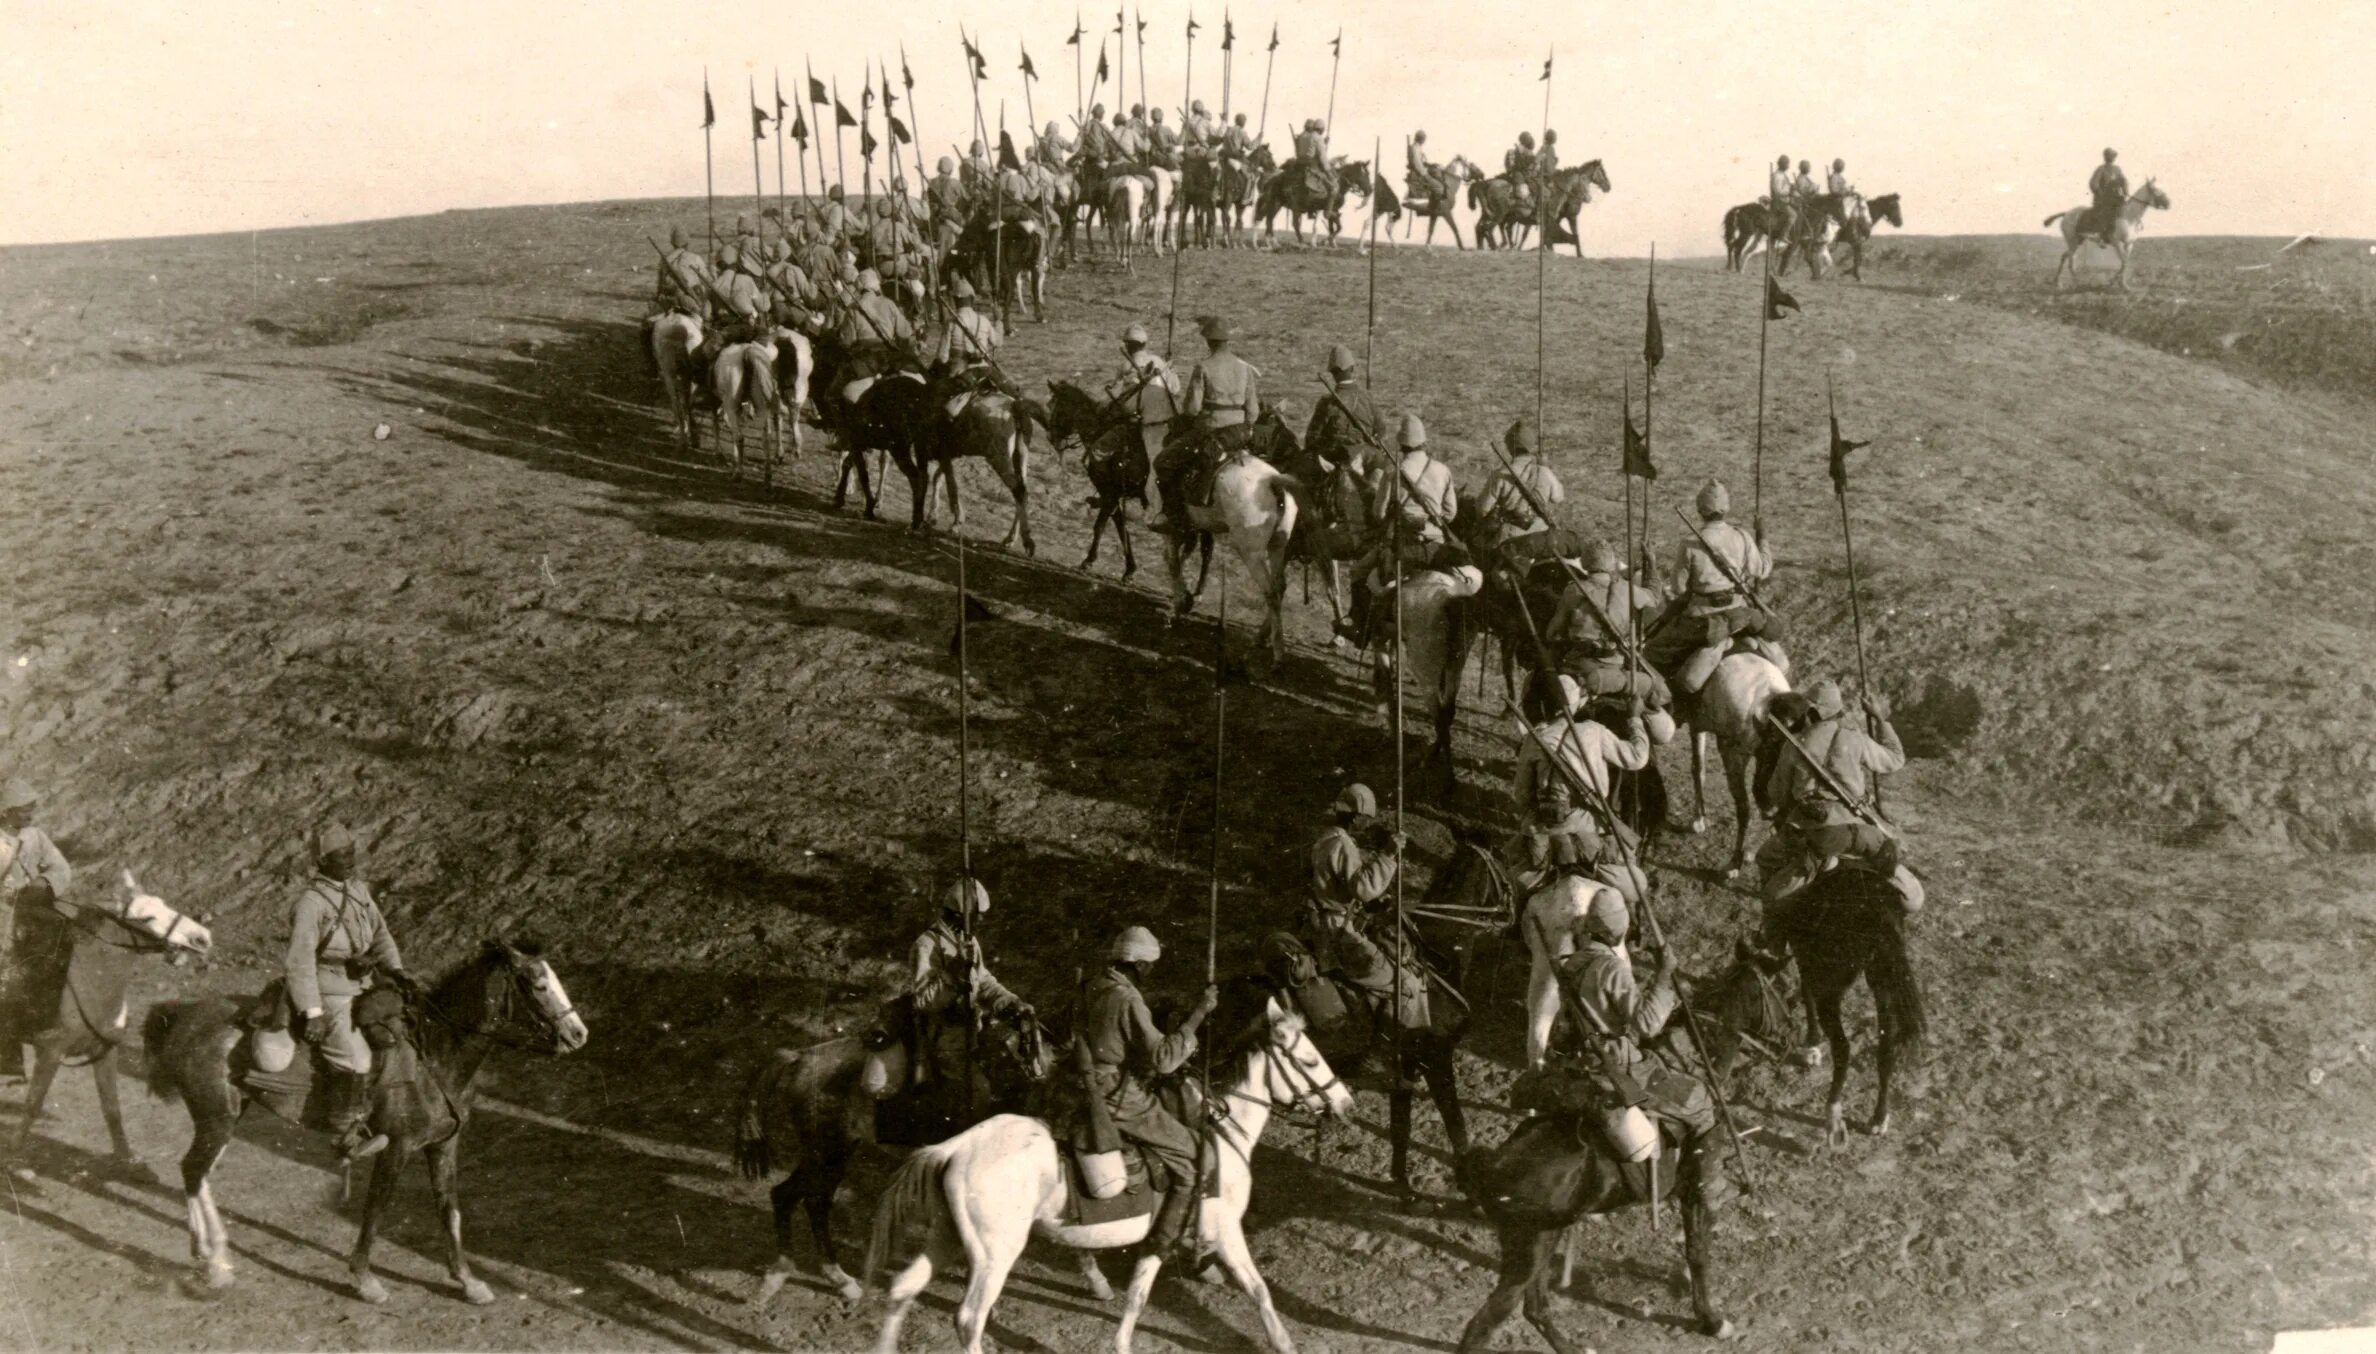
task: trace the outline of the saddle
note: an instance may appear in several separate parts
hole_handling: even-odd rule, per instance
[[[1064,1222],[1071,1225],[1092,1225],[1154,1215],[1169,1191],[1154,1189],[1143,1149],[1125,1137],[1119,1146],[1125,1161],[1125,1189],[1104,1199],[1094,1198],[1084,1181],[1082,1159],[1097,1151],[1079,1088],[1068,1084],[1069,1095],[1052,1096],[1045,1121],[1058,1140],[1067,1189]],[[1158,1100],[1179,1122],[1190,1127],[1196,1139],[1203,1199],[1220,1198],[1219,1171],[1214,1167],[1212,1135],[1196,1128],[1203,1120],[1203,1099],[1195,1083],[1183,1076],[1165,1080],[1154,1089]]]

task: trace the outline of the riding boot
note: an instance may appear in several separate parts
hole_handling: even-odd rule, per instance
[[[1389,1092],[1389,1123],[1391,1175],[1396,1194],[1406,1202],[1415,1199],[1418,1193],[1410,1178],[1408,1157],[1413,1126],[1412,1093],[1404,1088]]]
[[[1719,1131],[1711,1130],[1693,1135],[1683,1146],[1680,1172],[1684,1186],[1690,1191],[1695,1202],[1713,1211],[1721,1208],[1734,1198],[1735,1188],[1724,1168],[1722,1135]]]
[[[1193,1264],[1195,1239],[1189,1232],[1189,1224],[1198,1191],[1194,1177],[1184,1181],[1174,1181],[1164,1197],[1150,1227],[1146,1243],[1150,1251],[1166,1260]]]
[[[376,1155],[389,1145],[388,1137],[371,1131],[368,1121],[372,1106],[371,1074],[324,1066],[325,1127],[330,1132],[344,1162],[352,1162]]]

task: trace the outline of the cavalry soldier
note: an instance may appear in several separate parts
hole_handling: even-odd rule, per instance
[[[1535,161],[1533,175],[1537,191],[1537,200],[1547,208],[1553,205],[1553,179],[1559,168],[1559,156],[1556,146],[1557,130],[1546,128],[1543,143]]]
[[[12,779],[0,788],[0,914],[0,988],[0,1077],[23,1078],[22,1038],[42,1028],[54,1012],[57,995],[73,950],[69,916],[60,901],[72,883],[72,868],[52,838],[32,821],[39,797],[26,782]]]
[[[970,192],[977,196],[985,196],[997,169],[982,140],[975,139],[970,144],[968,152],[961,168],[962,181]]]
[[[1534,187],[1538,154],[1532,131],[1522,131],[1515,146],[1505,153],[1503,176],[1517,192],[1517,205],[1523,218],[1531,220],[1535,211]]]
[[[1645,660],[1667,675],[1674,690],[1686,695],[1696,693],[1715,670],[1737,637],[1778,642],[1782,634],[1779,620],[1755,604],[1735,587],[1734,578],[1752,586],[1770,576],[1773,566],[1769,556],[1752,534],[1726,519],[1730,495],[1721,481],[1709,480],[1700,490],[1695,504],[1703,521],[1697,531],[1678,544],[1673,569],[1683,589],[1653,626],[1645,645]]]
[[[1164,358],[1151,349],[1149,334],[1143,325],[1133,322],[1120,337],[1126,365],[1106,387],[1108,401],[1122,400],[1134,414],[1143,449],[1153,465],[1162,454],[1165,435],[1176,414],[1183,383]]]
[[[1405,414],[1397,431],[1398,459],[1392,471],[1380,470],[1369,490],[1374,525],[1380,528],[1380,539],[1354,566],[1350,614],[1336,634],[1356,646],[1366,644],[1377,595],[1394,581],[1387,577],[1398,549],[1404,569],[1424,568],[1436,561],[1446,548],[1446,529],[1457,515],[1457,491],[1450,468],[1427,453],[1425,426],[1416,414]],[[1392,481],[1397,475],[1401,481],[1399,497]]]
[[[1629,708],[1621,721],[1622,735],[1595,717],[1575,715],[1566,703],[1581,691],[1566,679],[1534,680],[1529,683],[1520,700],[1531,730],[1518,751],[1511,789],[1511,802],[1523,813],[1536,803],[1545,779],[1568,780],[1548,759],[1555,754],[1563,767],[1605,804],[1611,792],[1613,769],[1636,771],[1650,764],[1649,744],[1643,720]]]
[[[1426,158],[1426,133],[1423,129],[1415,132],[1406,149],[1406,188],[1408,196],[1422,199],[1438,207],[1450,205],[1454,194],[1440,167]]]
[[[794,261],[791,240],[779,237],[771,247],[771,260],[762,279],[774,299],[777,316],[796,328],[805,327],[819,303],[818,289],[805,270]]]
[[[1549,532],[1555,525],[1538,514],[1527,491],[1548,508],[1563,502],[1564,490],[1555,472],[1540,458],[1531,424],[1524,416],[1515,420],[1504,433],[1503,446],[1511,461],[1508,469],[1497,471],[1487,487],[1484,515],[1488,524],[1498,531],[1500,546],[1507,556],[1512,545],[1522,539]],[[1535,558],[1534,552],[1521,552],[1522,557]]]
[[[1179,152],[1180,139],[1177,133],[1165,123],[1163,108],[1156,108],[1150,113],[1151,123],[1145,133],[1148,162],[1175,173],[1181,170],[1181,162]]]
[[[1151,142],[1151,129],[1146,108],[1143,104],[1134,103],[1124,125],[1143,147]]]
[[[1053,172],[1064,169],[1072,156],[1074,147],[1070,139],[1063,136],[1059,124],[1053,120],[1048,123],[1037,141],[1035,152],[1041,164]]]
[[[1033,1008],[1001,984],[988,968],[971,924],[989,911],[991,901],[984,885],[969,876],[954,881],[942,892],[936,918],[911,942],[907,992],[910,1021],[906,1031],[912,1080],[919,1083],[941,1077],[945,1071],[941,1059],[947,1037],[987,1016],[1008,1020],[1020,1027],[1034,1015]]]
[[[868,250],[878,275],[892,282],[894,291],[901,291],[897,284],[912,274],[920,274],[924,246],[914,229],[895,209],[893,201],[887,197],[876,200],[875,208],[876,219],[868,232]]]
[[[1197,99],[1192,101],[1188,114],[1184,120],[1181,134],[1184,144],[1210,144],[1218,138],[1219,130],[1211,117],[1204,101]]]
[[[944,330],[934,360],[936,366],[973,387],[989,374],[990,365],[1003,341],[996,320],[974,309],[976,293],[969,280],[960,275],[954,281],[951,294],[958,306]]]
[[[1307,119],[1302,129],[1295,137],[1294,165],[1299,169],[1309,194],[1315,199],[1326,201],[1333,197],[1336,185],[1334,172],[1327,159],[1327,143],[1325,126],[1320,119]]]
[[[1084,170],[1095,172],[1114,157],[1110,129],[1106,126],[1104,104],[1092,104],[1087,118],[1081,123],[1080,154]]]
[[[1040,220],[1042,192],[1040,186],[1021,166],[1000,170],[997,176],[995,195],[1003,221],[1036,223]]]
[[[370,1132],[372,1058],[370,1048],[352,1020],[354,1000],[384,977],[402,974],[400,951],[366,883],[361,879],[361,848],[351,831],[335,822],[321,831],[315,845],[315,873],[292,906],[290,935],[283,961],[287,995],[306,1043],[319,1050],[324,1081],[325,1123],[346,1162],[371,1156],[387,1147],[386,1137]]]
[[[1649,989],[1641,990],[1622,941],[1630,927],[1630,911],[1612,891],[1598,891],[1575,928],[1576,950],[1559,964],[1559,979],[1583,1025],[1579,1032],[1621,1104],[1636,1105],[1681,1130],[1681,1183],[1691,1199],[1713,1210],[1731,1197],[1732,1187],[1724,1172],[1715,1108],[1704,1084],[1695,1077],[1673,1072],[1646,1058],[1639,1046],[1660,1033],[1680,1003],[1674,980],[1678,962],[1671,945],[1660,952]]]
[[[1838,683],[1825,678],[1807,689],[1803,716],[1795,707],[1784,707],[1797,747],[1784,745],[1767,777],[1763,797],[1775,812],[1775,834],[1758,853],[1762,894],[1767,902],[1767,937],[1775,937],[1788,900],[1841,859],[1862,860],[1884,875],[1897,873],[1897,840],[1871,805],[1870,776],[1898,771],[1906,764],[1901,741],[1888,719],[1889,705],[1878,693],[1866,693],[1861,702],[1866,720],[1849,720]],[[1850,798],[1845,802],[1808,763],[1811,757]]]
[[[1552,882],[1556,875],[1555,848],[1560,838],[1573,838],[1574,845],[1564,849],[1565,858],[1584,863],[1597,859],[1601,852],[1601,836],[1589,813],[1574,803],[1573,793],[1564,778],[1554,775],[1537,779],[1526,819],[1503,844],[1499,857],[1518,897],[1523,899]]]
[[[1168,1036],[1158,1029],[1136,984],[1161,954],[1160,944],[1146,928],[1132,925],[1116,937],[1107,950],[1108,967],[1085,984],[1079,1035],[1091,1053],[1091,1090],[1103,1097],[1118,1133],[1143,1148],[1152,1174],[1164,1177],[1166,1193],[1146,1239],[1150,1254],[1178,1256],[1195,1248],[1190,1224],[1197,1212],[1198,1175],[1195,1136],[1157,1102],[1146,1082],[1179,1070],[1195,1052],[1197,1029],[1218,1003],[1218,989],[1208,984],[1196,1005]]]
[[[1359,384],[1357,365],[1350,347],[1337,343],[1328,351],[1326,378],[1330,396],[1318,402],[1308,423],[1302,443],[1329,468],[1351,463],[1365,481],[1371,478],[1370,452],[1381,441],[1382,421],[1367,390]]]
[[[1349,784],[1330,806],[1330,820],[1309,851],[1309,896],[1314,907],[1344,909],[1357,918],[1390,892],[1398,869],[1390,830],[1381,849],[1365,849],[1361,841],[1380,832],[1375,795],[1364,783]]]
[[[1672,697],[1666,681],[1653,666],[1642,665],[1637,672],[1620,643],[1594,614],[1594,606],[1621,635],[1632,636],[1637,616],[1646,619],[1657,612],[1657,595],[1623,576],[1616,546],[1597,540],[1585,548],[1582,586],[1571,578],[1545,631],[1545,639],[1562,671],[1574,677],[1585,700],[1635,697],[1646,711],[1645,722],[1652,741],[1663,745],[1674,736],[1674,722],[1667,712]]]
[[[1251,155],[1255,145],[1254,136],[1246,129],[1246,115],[1241,112],[1234,115],[1230,126],[1221,133],[1219,144],[1221,157],[1224,167],[1235,166],[1242,168]]]
[[[1778,157],[1773,170],[1769,172],[1768,194],[1764,200],[1769,212],[1767,235],[1775,241],[1786,239],[1791,233],[1794,217],[1789,158],[1786,154]]]
[[[863,372],[853,372],[852,383],[888,372],[913,359],[914,328],[906,315],[881,293],[879,276],[870,268],[857,273],[857,294],[846,309],[836,337],[851,355],[853,368],[863,364]]]
[[[1803,159],[1798,162],[1797,171],[1791,182],[1791,194],[1794,210],[1801,221],[1807,221],[1813,201],[1819,194],[1812,175],[1809,161]]]
[[[2088,182],[2091,204],[2078,229],[2081,238],[2094,235],[2110,241],[2129,193],[2124,171],[2117,165],[2117,150],[2107,147],[2103,152],[2102,162],[2092,173]]]
[[[1167,527],[1186,524],[1184,504],[1208,491],[1211,477],[1227,454],[1243,449],[1261,412],[1257,369],[1228,349],[1233,333],[1226,319],[1210,316],[1200,321],[1200,332],[1210,351],[1208,357],[1194,365],[1188,377],[1182,412],[1195,421],[1198,436],[1174,440],[1156,461],[1157,481]],[[1194,470],[1195,489],[1191,494],[1182,482]]]
[[[1581,810],[1569,809],[1564,795],[1550,797],[1539,805],[1538,819],[1563,811],[1568,815],[1557,830],[1543,832],[1539,845],[1529,842],[1531,867],[1520,890],[1519,919],[1530,960],[1525,1010],[1524,1068],[1540,1069],[1548,1058],[1560,1014],[1559,965],[1576,951],[1575,925],[1588,915],[1596,899],[1612,890],[1591,876],[1598,840],[1586,823],[1581,830],[1569,830]]]
[[[927,183],[924,195],[929,220],[939,249],[945,253],[955,242],[963,227],[967,213],[968,192],[966,186],[956,175],[956,161],[951,156],[941,156],[937,163],[935,176]]]
[[[859,226],[846,204],[842,187],[837,183],[826,190],[826,201],[820,217],[820,224],[824,239],[837,249]]]
[[[1834,158],[1826,182],[1826,193],[1845,199],[1855,194],[1846,174],[1844,158]]]
[[[770,309],[768,296],[760,280],[758,268],[747,268],[738,250],[734,255],[721,254],[718,273],[712,284],[712,292],[729,341],[757,338],[764,328],[763,318]]]
[[[708,310],[707,300],[711,273],[707,260],[689,246],[687,234],[682,227],[671,227],[670,249],[661,259],[654,303],[660,313],[673,312],[706,318]]]
[[[1108,166],[1109,172],[1140,173],[1146,152],[1146,139],[1139,125],[1118,112],[1114,116],[1109,138],[1111,161]]]

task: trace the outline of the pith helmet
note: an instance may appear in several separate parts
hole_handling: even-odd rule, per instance
[[[990,910],[990,896],[979,880],[967,876],[952,881],[943,891],[941,901],[945,911],[965,915],[970,902],[972,915],[981,916]]]
[[[1219,317],[1206,317],[1199,321],[1200,334],[1210,344],[1229,342],[1234,336],[1231,327],[1226,319]]]
[[[1398,442],[1403,449],[1415,449],[1426,446],[1427,434],[1423,423],[1417,414],[1405,414],[1399,427]]]
[[[313,848],[318,862],[341,857],[351,858],[357,849],[357,842],[351,831],[341,823],[333,822],[318,830]]]
[[[1341,343],[1331,346],[1327,359],[1327,368],[1332,373],[1343,375],[1352,373],[1357,365],[1350,347]]]
[[[1527,419],[1521,417],[1513,422],[1505,432],[1505,449],[1513,456],[1535,453],[1536,446],[1531,425]]]
[[[953,173],[955,169],[955,162],[953,157],[943,156],[937,160],[936,169],[939,174],[946,175]]]
[[[881,280],[878,272],[870,267],[859,272],[857,279],[857,284],[862,291],[873,293],[879,293],[881,286]]]
[[[1108,952],[1109,959],[1116,962],[1154,962],[1160,958],[1161,946],[1155,936],[1143,926],[1132,925],[1119,933],[1111,943]]]
[[[1587,936],[1614,944],[1623,940],[1630,928],[1630,913],[1623,899],[1614,889],[1597,888],[1579,927]]]
[[[673,248],[684,248],[688,242],[687,234],[681,226],[671,227],[670,236],[670,242]]]
[[[1612,573],[1618,568],[1620,561],[1618,551],[1614,545],[1604,540],[1595,540],[1585,550],[1584,566],[1587,573]]]
[[[955,298],[960,301],[971,301],[976,299],[977,293],[966,277],[960,276],[953,282],[952,291]]]
[[[1828,720],[1844,714],[1845,707],[1843,694],[1836,681],[1825,679],[1817,682],[1808,689],[1807,696],[1812,707],[1819,718]]]
[[[1202,99],[1192,101],[1191,108],[1192,112],[1199,114],[1204,114],[1208,111],[1207,106]]]
[[[1144,346],[1150,342],[1149,333],[1142,324],[1132,323],[1125,330],[1121,336],[1123,344]]]
[[[1352,783],[1345,788],[1331,805],[1332,811],[1340,813],[1350,813],[1366,816],[1374,816],[1377,811],[1375,795],[1369,787],[1360,783]]]
[[[1703,517],[1729,513],[1729,493],[1722,481],[1712,479],[1703,485],[1695,499],[1695,505]]]

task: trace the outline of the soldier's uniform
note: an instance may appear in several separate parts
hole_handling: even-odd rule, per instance
[[[1157,1028],[1134,979],[1135,966],[1154,963],[1161,947],[1144,928],[1131,927],[1108,948],[1109,966],[1084,984],[1079,1037],[1090,1051],[1090,1089],[1103,1097],[1117,1132],[1144,1149],[1152,1174],[1160,1172],[1168,1193],[1149,1231],[1150,1244],[1175,1246],[1193,1215],[1197,1180],[1196,1143],[1192,1133],[1159,1104],[1148,1085],[1149,1079],[1178,1071],[1196,1051],[1196,1029],[1211,1008],[1210,995],[1169,1035]]]
[[[921,273],[922,242],[911,225],[895,212],[893,205],[887,198],[878,204],[877,219],[868,232],[868,243],[874,267],[882,277],[896,282]]]
[[[1125,366],[1105,388],[1108,400],[1127,400],[1125,407],[1132,412],[1143,449],[1151,466],[1161,456],[1166,434],[1178,411],[1178,401],[1183,389],[1181,380],[1167,362],[1149,347],[1149,335],[1143,327],[1134,323],[1124,333]]]
[[[1231,336],[1226,322],[1215,320],[1203,326],[1204,338],[1214,350],[1190,370],[1181,412],[1195,421],[1198,436],[1173,440],[1157,460],[1157,477],[1166,515],[1174,524],[1182,521],[1183,489],[1200,498],[1225,455],[1243,448],[1261,411],[1257,369],[1225,348]],[[1198,472],[1193,488],[1180,483],[1192,469]]]
[[[1314,199],[1325,201],[1333,197],[1335,186],[1334,174],[1327,161],[1326,135],[1318,119],[1309,120],[1295,138],[1295,159],[1300,168],[1307,190]]]
[[[671,248],[661,259],[654,300],[657,314],[671,312],[706,317],[708,313],[708,295],[712,273],[707,260],[688,246],[682,229],[671,232]]]
[[[1484,514],[1488,523],[1498,529],[1504,547],[1516,539],[1550,531],[1554,525],[1540,514],[1528,497],[1528,491],[1548,508],[1562,503],[1565,491],[1555,472],[1539,456],[1530,426],[1521,418],[1505,434],[1504,445],[1510,457],[1510,467],[1496,473],[1487,488]]]
[[[988,909],[988,894],[977,881],[959,880],[951,889],[937,918],[911,941],[905,994],[914,1023],[910,1043],[914,1079],[931,1080],[945,1071],[951,1036],[961,1039],[975,1015],[1012,1020],[1031,1014],[1031,1007],[1007,988],[989,971],[978,940],[965,927],[961,890],[972,889],[976,916]]]
[[[1723,659],[1735,637],[1780,640],[1780,621],[1751,602],[1734,584],[1732,576],[1751,586],[1771,576],[1772,561],[1750,532],[1724,519],[1730,497],[1721,482],[1709,481],[1696,500],[1703,519],[1696,533],[1678,543],[1673,570],[1683,589],[1657,621],[1644,647],[1645,660],[1665,674],[1675,689],[1695,694]]]
[[[1365,851],[1351,829],[1374,818],[1377,810],[1374,794],[1363,784],[1348,786],[1330,808],[1337,818],[1318,835],[1308,853],[1308,896],[1315,906],[1345,910],[1356,919],[1366,914],[1370,905],[1387,896],[1397,873],[1396,857],[1389,851]]]
[[[1765,200],[1769,215],[1767,230],[1769,237],[1778,240],[1789,237],[1795,213],[1787,156],[1780,158],[1769,174],[1768,194]]]
[[[2094,235],[2110,239],[2129,192],[2125,174],[2114,161],[2114,153],[2107,149],[2104,160],[2092,173],[2088,182],[2091,204],[2079,230],[2081,236]]]
[[[935,177],[927,183],[924,195],[929,219],[939,247],[944,252],[954,244],[963,227],[967,213],[967,189],[954,173],[954,159],[942,157]]]
[[[1795,736],[1798,747],[1782,747],[1766,780],[1764,798],[1775,810],[1775,832],[1758,854],[1762,891],[1767,899],[1769,924],[1779,917],[1777,905],[1798,892],[1832,861],[1846,856],[1871,861],[1885,874],[1894,866],[1891,834],[1858,814],[1859,807],[1877,821],[1882,816],[1872,808],[1871,777],[1902,770],[1906,760],[1894,726],[1879,718],[1869,733],[1865,719],[1849,717],[1836,682],[1818,681],[1806,694],[1816,721]],[[1849,798],[1845,803],[1808,763],[1811,756]]]
[[[1359,468],[1369,465],[1372,450],[1381,444],[1383,430],[1381,418],[1367,389],[1360,385],[1351,350],[1342,344],[1333,346],[1328,359],[1330,395],[1316,404],[1303,437],[1303,446],[1332,467],[1350,464]]]
[[[959,291],[959,306],[944,329],[934,360],[936,365],[962,375],[971,373],[978,368],[986,368],[998,352],[1002,339],[996,320],[973,309],[973,294],[969,283]]]
[[[29,820],[38,799],[28,785],[12,780],[0,794],[0,810],[10,825],[0,831],[0,1075],[23,1076],[22,1042],[45,1027],[55,1013],[58,995],[72,952],[71,918],[61,901],[72,884],[72,868],[52,838]]]
[[[1181,169],[1179,135],[1163,121],[1161,109],[1154,111],[1146,136],[1148,162],[1176,173]]]
[[[1575,678],[1585,699],[1637,695],[1650,713],[1652,741],[1663,743],[1672,736],[1672,722],[1663,713],[1672,702],[1666,680],[1647,662],[1636,673],[1622,645],[1595,615],[1595,608],[1619,634],[1632,640],[1638,623],[1646,623],[1658,611],[1655,593],[1619,575],[1616,549],[1603,542],[1588,547],[1581,585],[1571,578],[1543,635],[1561,669]]]
[[[370,1046],[355,1024],[352,1008],[357,998],[372,987],[378,973],[402,970],[400,951],[367,885],[357,876],[360,852],[350,832],[335,826],[325,831],[317,848],[317,871],[292,904],[289,939],[282,960],[289,1006],[300,1018],[305,1040],[320,1050],[325,1076],[326,1124],[350,1156],[368,1155],[386,1144],[383,1138],[367,1144],[364,1123],[370,1112],[368,1076],[373,1066]]]
[[[1453,195],[1440,168],[1427,158],[1425,152],[1425,134],[1421,131],[1406,149],[1406,192],[1409,197],[1423,199],[1431,204],[1449,204]]]

